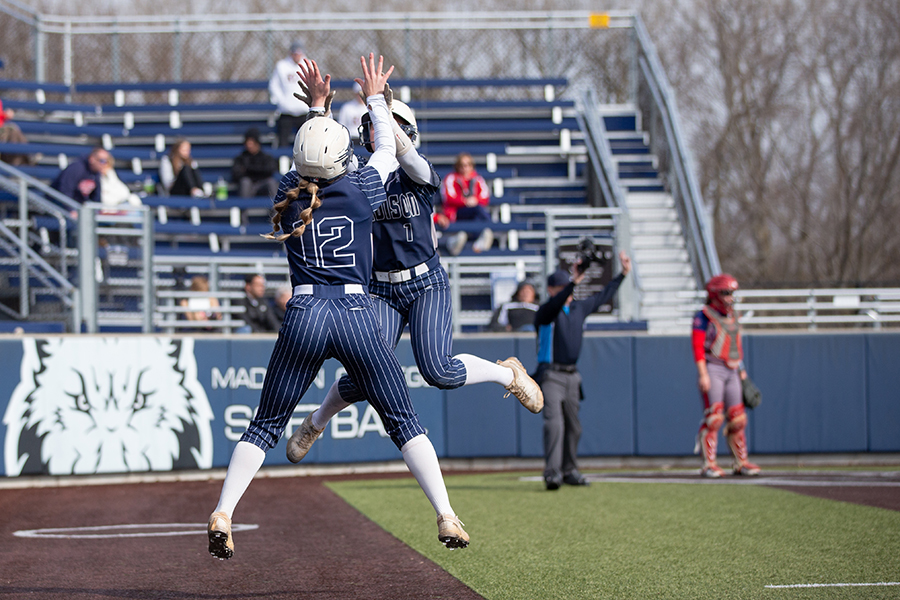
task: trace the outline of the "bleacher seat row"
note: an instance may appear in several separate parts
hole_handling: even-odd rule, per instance
[[[421,132],[419,149],[443,176],[449,173],[459,151],[473,154],[479,171],[493,189],[492,207],[496,222],[490,225],[501,242],[484,256],[505,256],[512,264],[517,256],[534,256],[543,254],[543,207],[585,205],[587,156],[574,102],[547,94],[543,100],[464,102],[411,100]],[[119,84],[76,85],[78,93],[113,94],[114,102],[99,104],[5,100],[4,104],[17,109],[16,121],[29,139],[28,144],[0,144],[0,153],[40,155],[36,165],[23,167],[21,171],[48,183],[65,163],[88,152],[92,146],[103,145],[115,156],[120,178],[138,191],[148,177],[156,177],[160,158],[178,136],[192,142],[192,152],[206,181],[230,178],[231,159],[242,151],[243,133],[250,127],[258,129],[267,145],[274,140],[273,107],[266,103],[184,103],[178,94],[169,93],[168,103],[127,104],[116,92],[130,87]],[[143,202],[155,210],[155,251],[158,256],[204,256],[224,252],[243,257],[252,264],[253,258],[279,256],[280,248],[259,236],[271,230],[269,198],[237,198],[233,184],[227,200],[144,195]],[[640,117],[633,108],[624,105],[602,115],[622,186],[634,191],[662,190],[646,134],[640,130]],[[153,87],[142,84],[134,89],[161,92],[218,88],[163,84]],[[473,238],[484,224],[457,223],[447,232],[466,231]],[[282,159],[282,172],[290,165],[291,148],[265,148]],[[0,197],[4,218],[15,218],[14,197]],[[52,232],[59,225],[51,218],[35,217],[34,227]],[[503,211],[504,205],[534,207],[534,212]],[[565,86],[565,81],[547,80],[535,85]],[[508,244],[507,235],[515,235],[519,243]],[[462,256],[475,256],[469,246]]]

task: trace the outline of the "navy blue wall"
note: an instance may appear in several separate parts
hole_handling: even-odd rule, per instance
[[[747,438],[751,453],[900,452],[900,333],[872,333],[860,334],[749,335],[745,339],[745,363],[763,393],[762,406],[751,412]],[[587,335],[579,365],[583,377],[585,397],[580,411],[584,432],[579,449],[581,456],[690,455],[702,412],[688,337],[654,337],[642,335]],[[513,397],[503,398],[505,390],[495,384],[479,384],[446,393],[426,385],[415,367],[409,344],[403,339],[397,353],[406,374],[414,404],[440,457],[542,457],[542,418],[523,409]],[[235,443],[256,406],[274,338],[196,338],[191,349],[196,360],[196,381],[205,392],[211,411],[212,467],[226,466]],[[308,455],[306,462],[348,462],[398,459],[399,451],[380,431],[380,422],[366,404],[360,404],[340,415]],[[0,411],[5,414],[14,394],[21,400],[36,380],[23,357],[37,355],[23,351],[35,338],[0,338]],[[535,367],[535,343],[531,337],[481,336],[456,340],[453,351],[470,353],[492,360],[517,355],[529,370]],[[320,403],[342,369],[336,361],[328,361],[305,397],[300,400],[289,430]],[[266,464],[286,464],[283,441],[268,455]],[[4,438],[3,453],[14,452],[5,420],[0,433]],[[142,359],[139,353],[121,364],[133,365]],[[70,343],[85,343],[91,336],[75,336]]]

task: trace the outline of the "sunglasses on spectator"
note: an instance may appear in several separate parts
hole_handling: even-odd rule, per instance
[[[726,296],[730,296],[733,295],[733,292],[729,290],[728,291],[724,291],[720,292],[720,295]]]

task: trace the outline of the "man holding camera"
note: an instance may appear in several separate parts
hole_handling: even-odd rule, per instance
[[[562,484],[586,486],[590,484],[577,468],[577,448],[582,429],[579,418],[580,401],[583,397],[581,386],[582,379],[576,367],[581,348],[585,321],[589,315],[611,301],[624,278],[631,270],[631,259],[622,251],[618,254],[622,267],[621,273],[612,279],[600,292],[581,300],[573,300],[574,287],[583,281],[589,260],[585,259],[573,266],[572,273],[560,269],[548,277],[547,286],[549,300],[540,306],[535,317],[538,342],[538,370],[534,378],[540,385],[544,396],[543,423],[543,437],[545,461],[544,479],[547,490],[557,490]]]

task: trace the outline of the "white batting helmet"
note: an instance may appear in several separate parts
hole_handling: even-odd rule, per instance
[[[406,104],[397,100],[392,100],[391,107],[391,111],[394,116],[399,118],[404,121],[413,128],[413,132],[410,136],[410,132],[405,129],[404,130],[411,138],[414,142],[417,131],[417,124],[413,110]]]
[[[413,110],[406,104],[397,100],[392,100],[391,107],[392,116],[399,120],[398,125],[405,132],[412,142],[416,142],[418,135],[417,124]],[[359,137],[366,150],[370,152],[374,152],[374,147],[369,132],[369,126],[371,122],[371,118],[368,112],[362,114],[361,123],[359,130]]]
[[[328,117],[315,117],[305,122],[300,128],[295,139],[293,150],[293,157],[298,173],[305,179],[315,182],[329,182],[343,175],[347,172],[352,152],[350,133],[344,126]]]

